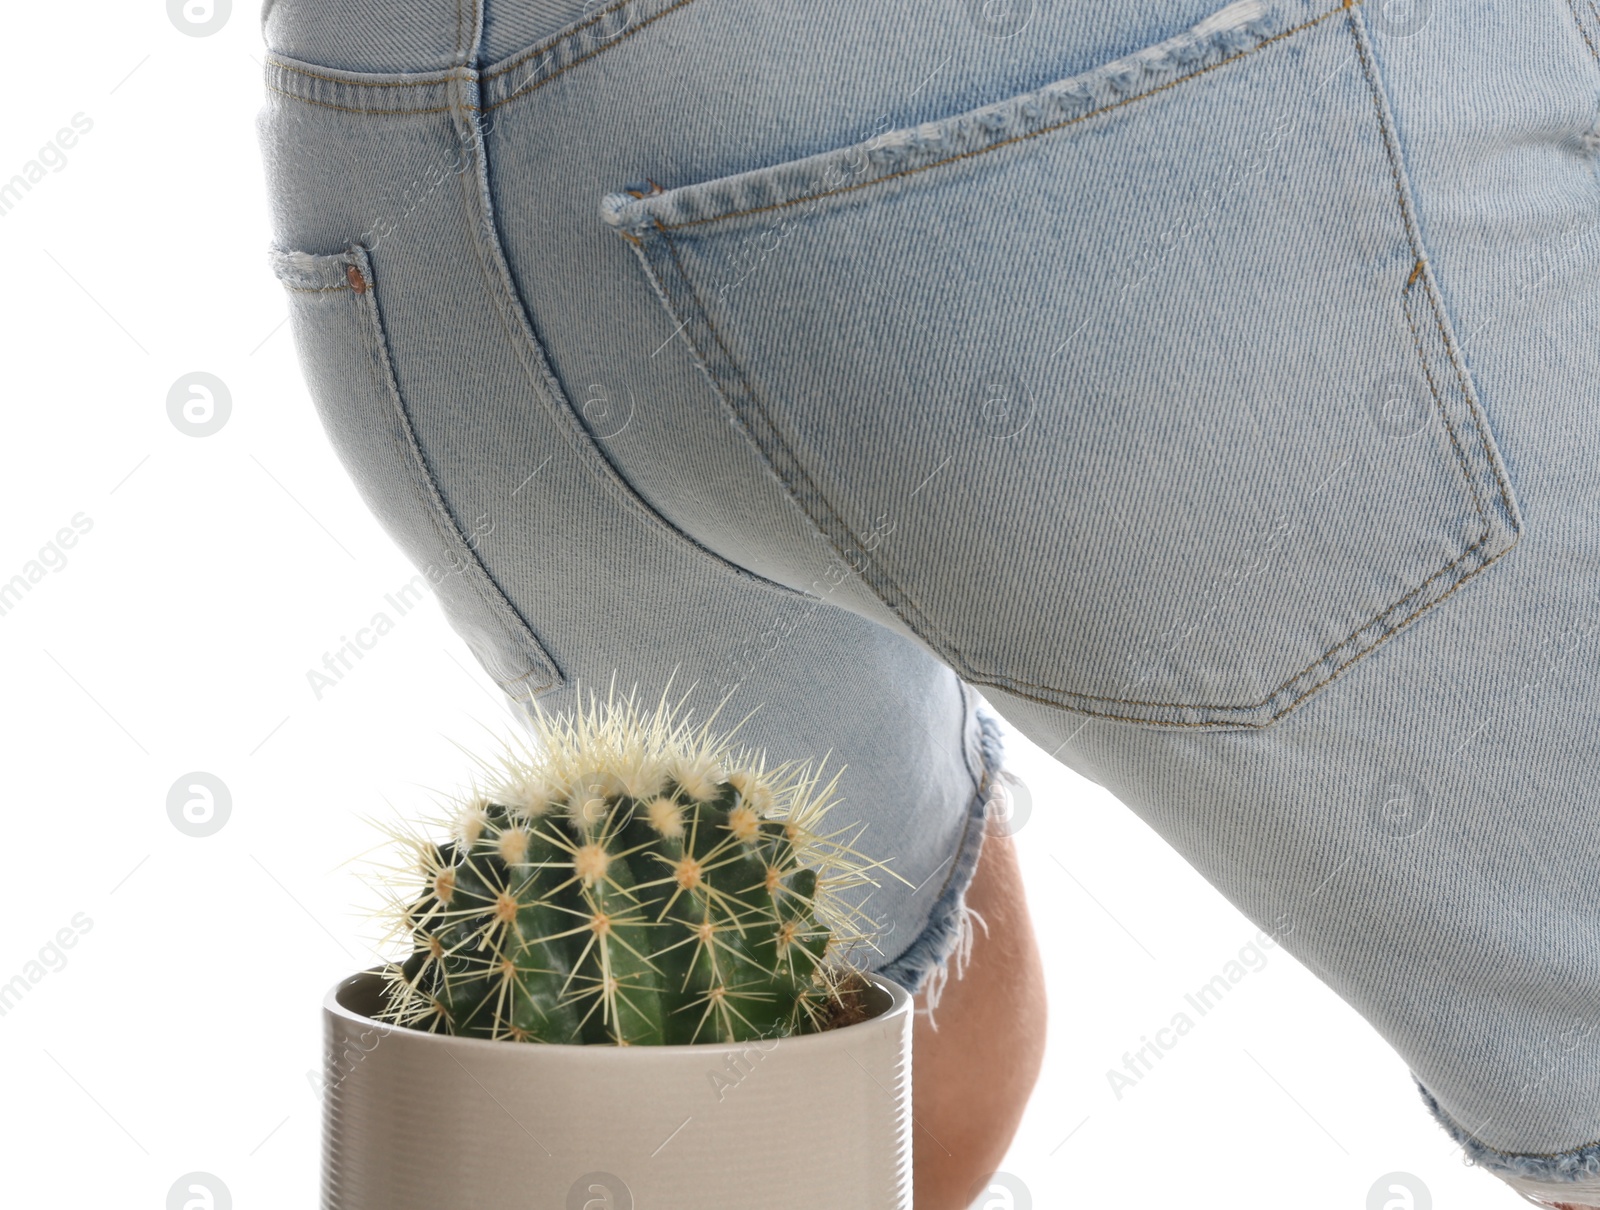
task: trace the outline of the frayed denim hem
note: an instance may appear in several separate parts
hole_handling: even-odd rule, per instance
[[[964,902],[981,853],[992,799],[1002,771],[1004,751],[1000,724],[993,714],[981,705],[977,707],[983,773],[968,810],[966,827],[953,869],[930,914],[928,924],[908,948],[878,972],[905,987],[913,995],[923,994],[930,1022],[954,964],[957,979],[963,976],[974,939],[974,920],[988,931],[984,918]]]
[[[1600,1179],[1600,1142],[1593,1142],[1565,1152],[1550,1154],[1514,1154],[1492,1148],[1477,1140],[1447,1115],[1427,1088],[1413,1074],[1413,1079],[1429,1111],[1446,1132],[1462,1147],[1469,1161],[1500,1176],[1557,1185],[1565,1183],[1590,1182]]]

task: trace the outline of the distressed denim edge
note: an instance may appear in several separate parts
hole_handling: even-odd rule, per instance
[[[1498,1175],[1548,1183],[1554,1186],[1600,1177],[1600,1142],[1589,1143],[1565,1152],[1550,1154],[1520,1154],[1505,1152],[1482,1143],[1452,1119],[1413,1072],[1412,1078],[1429,1112],[1450,1137],[1461,1147],[1469,1161]],[[1551,1193],[1560,1193],[1555,1187]]]
[[[914,941],[897,957],[877,972],[905,987],[913,996],[925,992],[930,1017],[948,980],[953,958],[956,978],[962,977],[973,939],[972,911],[964,902],[984,844],[994,783],[1003,772],[1004,746],[999,720],[981,703],[975,709],[980,732],[979,748],[983,764],[982,778],[968,806],[963,842],[947,885],[931,909],[928,923]]]
[[[964,112],[882,132],[855,143],[720,177],[664,189],[645,180],[602,195],[599,211],[604,222],[633,239],[652,230],[699,226],[804,204],[808,212],[824,200],[927,169],[953,163],[1064,128],[1164,91],[1354,9],[1362,0],[1234,0],[1188,28],[1160,42],[1086,70]]]

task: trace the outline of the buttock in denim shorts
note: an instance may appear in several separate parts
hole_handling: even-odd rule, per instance
[[[960,947],[966,892],[1001,767],[996,710],[1048,753],[1116,793],[1235,903],[1362,1013],[1408,1062],[1428,1105],[1478,1163],[1567,1201],[1600,1180],[1600,736],[1594,707],[1600,609],[1600,429],[1592,402],[1599,384],[1600,20],[1565,0],[1374,7],[1351,0],[1134,0],[1121,4],[734,5],[727,0],[275,1],[263,136],[277,216],[275,260],[319,414],[364,497],[435,587],[453,625],[510,696],[559,709],[582,684],[693,682],[746,722],[742,737],[780,759],[831,754],[867,853],[898,871],[869,895],[881,969],[917,989]]]

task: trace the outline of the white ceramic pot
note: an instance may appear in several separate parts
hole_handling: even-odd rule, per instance
[[[376,970],[343,979],[325,998],[323,1210],[850,1210],[909,1210],[912,1206],[911,999],[900,986],[873,976],[866,1021],[818,1034],[746,1044],[615,1047],[522,1043],[432,1034],[373,1021],[383,983]]]

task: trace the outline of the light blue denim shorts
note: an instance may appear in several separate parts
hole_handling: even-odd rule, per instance
[[[1363,1014],[1406,1060],[1430,1109],[1478,1164],[1553,1198],[1600,1188],[1600,614],[1600,18],[1578,1],[1176,0],[753,4],[716,0],[274,0],[262,135],[277,223],[273,254],[318,412],[362,495],[435,588],[452,624],[511,697],[560,710],[582,686],[694,684],[776,760],[829,755],[865,852],[898,872],[862,900],[877,929],[872,965],[916,990],[942,974],[967,922],[963,904],[1002,764],[996,712],[1063,763],[1112,790],[1238,906]]]

